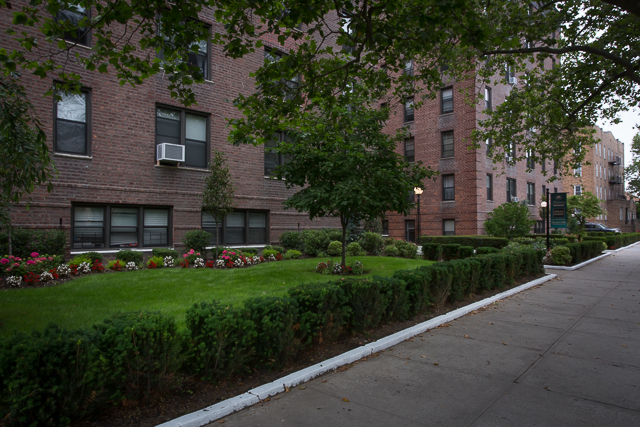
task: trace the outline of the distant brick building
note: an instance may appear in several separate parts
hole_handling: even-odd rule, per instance
[[[585,162],[581,167],[573,170],[573,174],[564,178],[565,185],[571,195],[579,195],[587,191],[592,193],[602,201],[601,205],[606,213],[595,218],[590,218],[589,221],[603,224],[608,227],[617,228],[624,232],[632,232],[636,230],[636,204],[626,193],[623,173],[624,169],[624,143],[616,139],[610,131],[603,131],[600,127],[596,127],[594,136],[599,142],[594,146],[589,148],[584,158]]]

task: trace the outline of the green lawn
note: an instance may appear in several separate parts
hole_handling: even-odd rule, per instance
[[[199,269],[182,270],[178,268],[102,274],[82,277],[60,285],[45,288],[15,289],[0,292],[0,334],[7,334],[15,330],[29,331],[42,328],[50,322],[67,327],[87,326],[100,321],[114,313],[140,310],[159,311],[176,317],[178,324],[182,327],[185,310],[195,303],[214,300],[239,304],[247,298],[264,295],[276,296],[285,294],[287,288],[302,283],[336,280],[338,276],[321,275],[314,272],[316,264],[324,259],[308,259],[266,263],[248,268],[227,270]],[[356,257],[364,263],[368,278],[374,275],[391,276],[395,270],[410,269],[432,263],[428,261],[385,257]]]

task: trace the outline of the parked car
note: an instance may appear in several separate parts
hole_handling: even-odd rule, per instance
[[[590,232],[616,233],[621,233],[620,229],[616,228],[609,228],[599,223],[586,223],[585,226],[585,231]]]

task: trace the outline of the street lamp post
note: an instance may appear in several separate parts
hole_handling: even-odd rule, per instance
[[[423,189],[419,187],[414,187],[414,192],[417,196],[417,230],[416,243],[419,243],[419,238],[421,233],[420,220],[420,196],[423,192]]]
[[[550,208],[549,193],[550,195],[549,189],[546,189],[546,200],[542,201],[541,206],[545,211],[546,234],[546,247],[548,253],[550,246]]]

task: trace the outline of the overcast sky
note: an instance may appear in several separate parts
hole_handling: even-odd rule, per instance
[[[616,125],[612,125],[606,122],[598,121],[598,125],[606,131],[611,131],[614,137],[625,144],[625,166],[629,165],[631,158],[630,150],[632,139],[635,134],[640,132],[638,125],[640,125],[640,108],[636,108],[620,115],[622,122]]]

